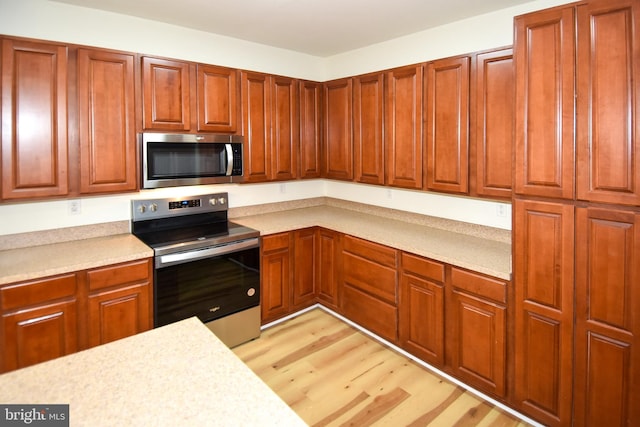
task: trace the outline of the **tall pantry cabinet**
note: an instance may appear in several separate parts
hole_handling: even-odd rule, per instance
[[[515,403],[520,410],[547,425],[597,426],[604,425],[631,426],[640,423],[640,289],[640,143],[638,137],[640,133],[640,36],[638,32],[640,5],[636,0],[594,0],[515,17],[516,110],[514,216],[515,346]]]

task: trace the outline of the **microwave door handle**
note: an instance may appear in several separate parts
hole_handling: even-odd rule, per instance
[[[259,238],[252,238],[226,245],[194,250],[194,251],[163,255],[156,258],[156,268],[160,268],[183,263],[222,255],[246,249],[249,249],[259,247]]]
[[[233,153],[232,146],[230,143],[226,143],[228,144],[225,144],[225,148],[227,156],[227,165],[226,176],[231,176],[232,174],[234,161],[234,157]]]

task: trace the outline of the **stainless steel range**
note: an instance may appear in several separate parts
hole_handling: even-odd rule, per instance
[[[154,287],[154,326],[157,327],[197,315],[226,345],[232,347],[260,336],[260,269],[259,232],[255,230],[228,221],[228,193],[216,193],[191,197],[136,200],[132,201],[132,233],[153,249],[155,254]]]

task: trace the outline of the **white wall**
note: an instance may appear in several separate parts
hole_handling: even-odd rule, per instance
[[[448,56],[512,44],[512,22],[515,15],[564,3],[564,0],[537,0],[523,5],[476,17],[328,58],[321,58],[147,20],[44,0],[0,0],[0,34],[12,35],[131,51],[321,81],[400,66]],[[222,191],[229,191],[231,207],[299,199],[323,195],[507,229],[511,228],[510,205],[474,199],[339,182],[318,180],[290,182],[279,184],[262,184],[201,187],[147,191],[141,194],[80,198],[81,212],[76,215],[69,214],[69,200],[12,204],[0,204],[0,235],[130,219],[130,200],[135,197],[173,196]],[[504,211],[505,216],[498,216],[498,210]]]

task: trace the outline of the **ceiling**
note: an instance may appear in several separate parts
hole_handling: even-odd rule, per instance
[[[144,18],[295,51],[319,57],[327,57],[470,17],[532,1],[530,0],[53,0],[60,2]]]

